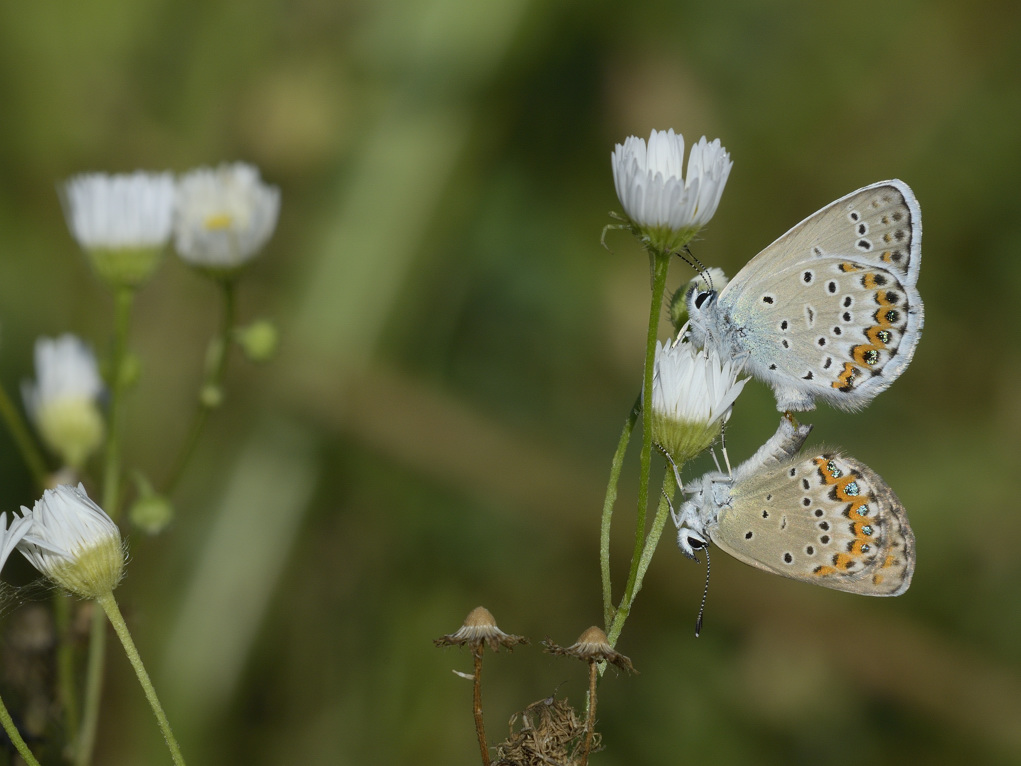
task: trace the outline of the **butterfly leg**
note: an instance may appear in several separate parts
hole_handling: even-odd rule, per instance
[[[732,467],[729,459],[729,455],[726,446],[725,434],[726,432],[726,423],[721,428],[721,449],[727,469],[726,472],[728,476],[733,476]],[[719,466],[717,463],[717,467],[719,470]]]
[[[676,464],[668,452],[663,451],[663,453],[671,467],[673,472],[678,490],[683,491],[683,483],[679,473],[679,470]],[[671,512],[673,515],[673,510],[671,505]]]

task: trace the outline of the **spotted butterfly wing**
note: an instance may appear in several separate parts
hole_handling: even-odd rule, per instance
[[[704,477],[693,499],[682,508],[679,538],[681,545],[692,529],[744,563],[783,576],[847,592],[877,596],[898,596],[909,588],[915,564],[915,542],[903,505],[884,480],[869,467],[840,451],[823,449],[796,455],[810,428],[795,428],[784,418],[776,435],[751,459],[737,468],[732,479],[720,473]]]
[[[923,304],[917,289],[921,252],[921,212],[910,187],[897,179],[870,185],[836,201],[798,224],[752,259],[719,294],[691,289],[687,298],[693,341],[699,345],[714,344],[721,353],[745,357],[746,371],[774,387],[779,411],[813,409],[818,398],[847,411],[862,408],[902,373],[912,358],[923,325]]]

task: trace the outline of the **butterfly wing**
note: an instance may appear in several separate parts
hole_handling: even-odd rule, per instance
[[[754,257],[720,293],[718,311],[740,350],[748,353],[747,370],[774,387],[780,411],[813,409],[817,397],[843,409],[860,409],[898,377],[912,358],[923,325],[923,304],[917,289],[921,252],[921,210],[909,187],[897,179],[868,186],[834,202],[803,221]]]
[[[902,504],[881,476],[852,457],[834,451],[819,451],[808,457],[801,455],[737,481],[730,491],[730,503],[719,509],[717,519],[706,528],[712,541],[728,553],[750,565],[786,577],[862,595],[895,596],[907,590],[913,573],[915,558],[915,540]]]

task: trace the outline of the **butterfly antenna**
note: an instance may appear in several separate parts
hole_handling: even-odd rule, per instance
[[[693,261],[688,258],[695,259],[687,245],[683,249],[683,251],[675,251],[674,254],[676,255],[694,270],[700,273],[699,269]],[[687,256],[683,254],[687,252]]]
[[[694,262],[693,264],[685,259],[699,274],[706,282],[710,290],[715,292],[715,290],[710,272],[698,258],[691,252],[690,247],[686,245],[683,249]]]
[[[710,571],[710,558],[708,546],[707,544],[704,549],[706,556],[706,578],[704,590],[699,611],[696,622],[695,631],[696,638],[699,637],[703,624],[703,617],[706,604],[709,585]]]

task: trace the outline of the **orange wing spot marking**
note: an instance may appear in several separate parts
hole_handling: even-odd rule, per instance
[[[852,358],[859,364],[866,367],[873,367],[880,361],[879,348],[870,344],[863,344],[852,347]]]
[[[834,567],[830,566],[818,566],[813,570],[813,574],[817,576],[822,577],[834,574],[838,571]]]
[[[890,308],[898,305],[897,303],[889,299],[889,291],[878,291],[875,295],[876,304],[883,308]],[[865,279],[876,276],[874,275],[868,274]]]
[[[883,582],[884,578],[883,574],[873,574],[872,581],[873,585],[878,586]]]
[[[875,326],[868,328],[865,332],[866,336],[869,340],[872,346],[878,349],[884,349],[892,338],[891,332],[882,326]]]
[[[831,384],[833,388],[837,389],[845,393],[851,391],[855,382],[861,373],[861,370],[850,362],[845,362],[842,371],[835,381]]]
[[[850,569],[855,564],[855,558],[851,555],[847,553],[841,553],[834,556],[833,561],[834,566],[838,571]]]
[[[838,554],[834,559],[834,564],[838,570],[848,568],[847,562],[865,558],[878,547],[879,543],[874,520],[860,510],[867,507],[870,496],[861,484],[862,478],[857,472],[842,470],[831,457],[821,456],[813,460],[825,485],[833,486],[837,499],[848,504],[844,514],[852,521],[852,531],[855,538],[849,553]]]
[[[894,555],[888,555],[885,560],[881,567],[882,569],[888,568],[894,565],[898,561]]]
[[[839,265],[839,269],[845,273],[851,272],[862,271],[863,267],[857,265],[849,262],[844,262]]]
[[[876,275],[872,273],[867,273],[862,279],[862,284],[864,288],[872,290],[877,288],[879,284],[876,278]]]

